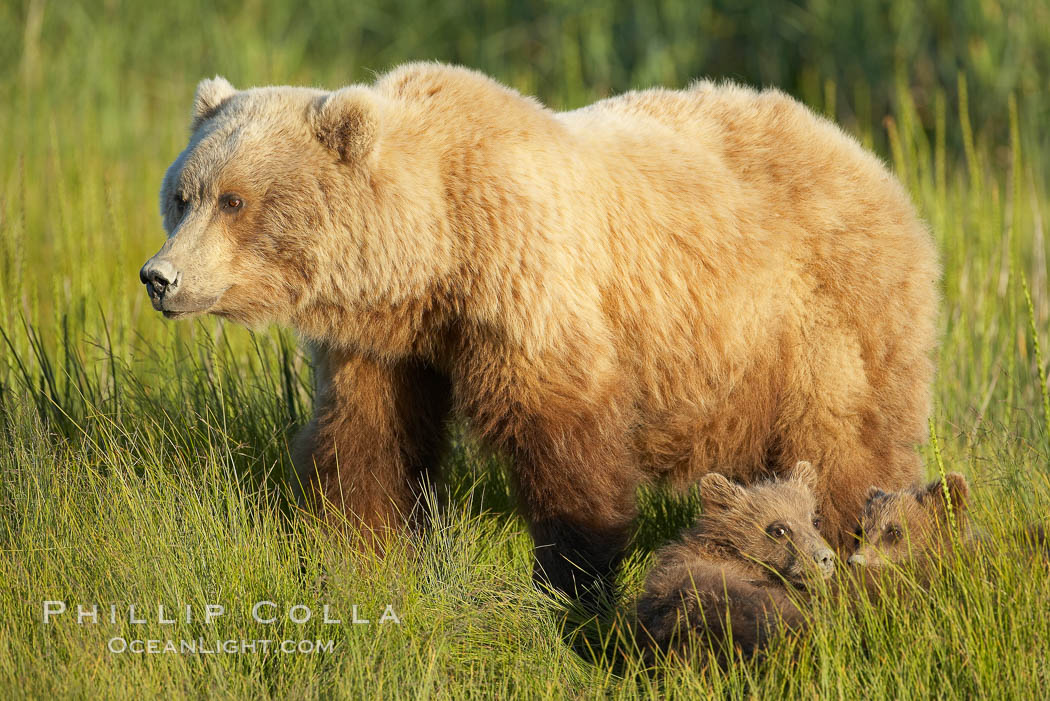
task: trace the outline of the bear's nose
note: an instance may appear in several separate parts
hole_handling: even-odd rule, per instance
[[[177,284],[178,273],[168,261],[162,260],[156,261],[150,260],[140,270],[140,279],[152,296],[160,297]]]
[[[829,548],[824,548],[819,550],[815,553],[814,558],[822,571],[826,572],[831,572],[834,567],[834,554]]]

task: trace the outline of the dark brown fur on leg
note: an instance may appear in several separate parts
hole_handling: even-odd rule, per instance
[[[622,438],[608,432],[601,426],[602,416],[564,414],[556,418],[545,417],[522,423],[510,441],[513,483],[535,544],[535,578],[538,583],[577,598],[587,605],[595,605],[603,596],[611,594],[612,581],[626,545],[636,511],[635,491],[640,478],[629,460]]]
[[[297,438],[295,460],[301,481],[308,485],[311,498],[343,515],[369,539],[380,540],[423,514],[422,486],[433,479],[445,446],[445,423],[450,407],[450,393],[447,380],[428,366],[413,362],[387,363],[344,351],[322,350],[318,352],[318,400],[314,418]]]
[[[523,358],[493,353],[463,374],[464,396],[473,400],[462,408],[481,438],[507,454],[511,461],[511,479],[519,505],[535,543],[535,576],[538,583],[592,604],[611,591],[610,586],[628,539],[636,511],[635,490],[643,477],[629,446],[630,432],[623,406],[627,399],[615,376],[603,376],[599,369],[604,361],[586,361],[588,347],[582,343],[569,362],[529,361]]]

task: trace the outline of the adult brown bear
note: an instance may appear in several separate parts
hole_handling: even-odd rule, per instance
[[[781,93],[703,82],[681,91],[658,89],[629,93],[572,112],[556,113],[476,72],[437,64],[411,64],[380,77],[375,84],[334,91],[270,86],[238,92],[224,79],[205,80],[196,92],[190,141],[163,178],[161,207],[169,239],[140,272],[156,308],[172,319],[208,312],[254,326],[274,322],[294,327],[314,353],[317,371],[316,415],[299,437],[297,465],[317,494],[333,502],[369,530],[397,527],[414,508],[421,479],[440,463],[447,417],[464,417],[478,437],[511,458],[512,481],[535,542],[540,578],[567,592],[615,569],[634,515],[636,486],[651,478],[689,485],[714,468],[743,483],[787,470],[802,458],[815,463],[826,534],[834,545],[846,544],[870,484],[896,489],[916,480],[929,400],[938,268],[931,239],[897,180],[850,137]]]

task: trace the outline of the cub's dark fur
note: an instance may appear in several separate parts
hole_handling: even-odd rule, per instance
[[[735,647],[748,657],[764,646],[778,630],[802,627],[805,619],[789,590],[833,573],[835,555],[818,531],[819,522],[813,489],[817,476],[810,464],[802,461],[783,478],[745,488],[731,483],[721,474],[707,474],[701,481],[702,517],[680,542],[661,548],[637,606],[638,640],[648,661],[660,652],[686,656],[697,645],[709,645],[724,661]]]
[[[928,575],[927,570],[934,566],[940,557],[961,547],[964,555],[978,554],[989,542],[974,534],[970,522],[968,509],[970,492],[966,479],[960,473],[949,473],[943,481],[935,480],[924,486],[889,492],[876,488],[871,489],[861,515],[857,535],[858,544],[847,562],[856,569],[877,570],[888,565],[910,563],[917,566],[920,574]],[[1047,547],[1044,524],[1031,524],[1012,536],[1020,551],[1047,556]]]

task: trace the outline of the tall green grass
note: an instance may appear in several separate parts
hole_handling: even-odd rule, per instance
[[[936,1],[924,4],[928,22],[903,3],[862,5],[855,13],[814,2],[738,11],[716,4],[597,2],[585,9],[514,2],[368,5],[186,2],[158,8],[120,2],[55,4],[36,0],[0,5],[0,618],[0,692],[7,696],[90,696],[459,697],[463,696],[596,697],[1036,697],[1050,681],[1049,567],[1015,553],[1006,534],[1044,516],[1050,500],[1050,404],[1046,382],[1048,213],[1045,67],[1050,45],[1035,30],[1047,9],[1038,3],[974,3],[953,20]],[[912,194],[938,242],[943,262],[941,336],[928,474],[960,469],[974,482],[973,516],[1002,552],[986,561],[953,569],[925,590],[854,610],[833,601],[817,603],[810,633],[776,646],[765,659],[727,669],[667,665],[646,673],[631,652],[626,615],[588,623],[531,587],[530,544],[499,465],[456,429],[443,508],[429,533],[397,543],[384,559],[360,555],[350,541],[297,510],[289,495],[288,436],[309,416],[309,364],[287,331],[252,332],[210,320],[171,325],[152,313],[135,272],[163,239],[155,206],[160,176],[185,140],[192,86],[203,75],[224,72],[238,85],[278,82],[339,85],[406,59],[459,59],[564,108],[649,82],[680,86],[701,73],[778,83],[842,122],[885,156]],[[141,655],[110,653],[106,642],[114,637],[335,640],[336,652],[315,654]],[[41,607],[48,598],[89,605],[227,606],[217,623],[76,625],[74,612],[45,627]],[[696,515],[696,500],[646,492],[638,537],[622,581],[628,593],[637,590],[652,551]],[[249,606],[259,600],[332,608],[345,624],[251,623]],[[374,622],[389,602],[401,617],[401,625],[349,625],[353,605]]]

